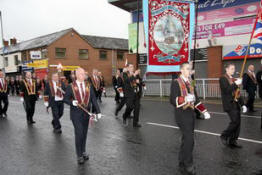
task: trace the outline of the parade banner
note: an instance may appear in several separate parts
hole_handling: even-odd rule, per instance
[[[73,71],[80,67],[81,66],[63,66],[63,71]]]
[[[39,68],[37,69],[42,68],[48,68],[48,60],[47,59],[44,59],[40,60],[35,60],[31,63],[27,63],[27,67],[30,67]]]
[[[193,34],[194,30],[195,16],[195,7],[193,2],[188,1],[166,0],[143,0],[143,10],[145,27],[146,39],[148,55],[147,73],[167,73],[178,72],[180,67],[181,63],[189,61],[190,55],[190,49]]]

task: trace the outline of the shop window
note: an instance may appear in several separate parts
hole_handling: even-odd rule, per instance
[[[8,57],[4,57],[4,66],[7,67],[8,67]]]
[[[100,59],[103,60],[107,59],[107,51],[101,50],[99,51]]]
[[[21,63],[19,59],[18,60],[18,55],[15,55],[14,58],[15,65],[19,65]]]
[[[55,52],[56,58],[65,58],[66,54],[66,48],[55,48]]]
[[[124,52],[122,51],[117,51],[117,59],[119,60],[123,60],[124,58]]]
[[[79,58],[82,59],[88,59],[88,49],[79,49]]]

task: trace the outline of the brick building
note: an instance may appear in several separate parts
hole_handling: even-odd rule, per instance
[[[103,73],[107,85],[111,84],[112,76],[117,68],[121,68],[124,66],[126,57],[128,57],[128,41],[125,39],[114,38],[84,35],[80,35],[77,31],[72,28],[64,30],[29,40],[7,46],[1,54],[2,60],[4,60],[0,66],[5,69],[7,66],[16,66],[17,70],[16,74],[18,74],[25,70],[34,71],[38,77],[42,78],[46,75],[57,70],[52,68],[48,65],[56,65],[60,63],[64,66],[80,66],[90,73],[91,73],[93,68],[96,68]],[[28,61],[39,64],[45,62],[42,66],[33,68],[27,66]],[[19,62],[18,64],[11,65],[5,63],[13,63],[13,55],[17,55]],[[69,68],[63,72],[66,77],[68,77],[71,71]],[[131,57],[128,61],[134,63],[136,59]]]

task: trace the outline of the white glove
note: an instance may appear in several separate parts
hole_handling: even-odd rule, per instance
[[[247,108],[244,104],[242,107],[242,112],[245,113],[247,112]]]
[[[120,97],[124,97],[124,93],[122,92],[119,93]]]
[[[238,85],[242,84],[242,78],[237,78],[237,80],[235,82],[236,85]]]
[[[188,94],[185,98],[186,102],[194,102],[195,100],[195,95],[191,94]]]
[[[73,106],[78,106],[78,101],[77,100],[73,100],[72,102]]]
[[[42,95],[39,95],[39,99],[42,99]]]
[[[147,87],[146,89],[146,86],[143,87],[146,92]]]
[[[21,102],[24,102],[24,98],[22,96],[20,99]]]
[[[204,119],[210,119],[211,117],[209,112],[206,112],[202,115],[204,115]]]
[[[49,105],[49,103],[48,102],[44,102],[44,104],[47,108]]]
[[[97,113],[97,118],[100,119],[101,119],[102,116],[100,112],[98,115]]]

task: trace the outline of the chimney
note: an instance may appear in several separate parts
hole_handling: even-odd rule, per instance
[[[16,45],[17,44],[17,40],[14,36],[13,41],[13,45]]]
[[[4,40],[4,45],[6,48],[9,44],[10,43],[6,40]]]
[[[11,38],[10,41],[10,45],[15,45],[16,43],[16,38]]]

